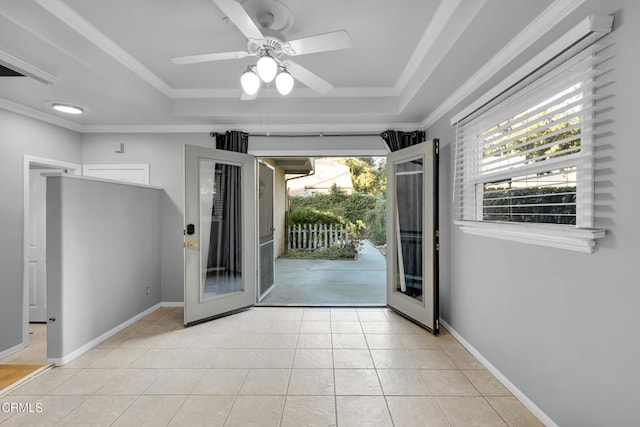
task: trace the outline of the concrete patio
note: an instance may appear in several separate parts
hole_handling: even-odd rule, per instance
[[[271,292],[262,300],[260,304],[273,305],[312,305],[357,306],[386,305],[386,259],[370,242],[365,240],[356,260],[321,260],[277,259],[275,263],[275,285]]]

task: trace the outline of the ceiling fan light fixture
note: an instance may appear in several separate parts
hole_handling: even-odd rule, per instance
[[[242,75],[240,81],[241,81],[241,85],[243,89],[247,94],[252,96],[257,93],[260,87],[260,79],[256,73],[249,67]]]
[[[288,95],[292,91],[294,84],[294,80],[292,76],[285,69],[280,73],[278,74],[275,81],[277,90],[282,95]]]
[[[257,73],[261,80],[267,83],[271,82],[276,76],[278,68],[278,65],[274,59],[267,52],[258,59],[257,64]]]

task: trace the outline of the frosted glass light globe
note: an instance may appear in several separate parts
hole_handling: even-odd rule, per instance
[[[272,57],[267,54],[259,58],[257,62],[257,71],[259,76],[261,80],[267,83],[271,82],[275,77],[277,72],[278,66],[276,62]]]
[[[278,92],[282,95],[288,95],[291,91],[294,85],[294,80],[292,76],[285,70],[277,76],[275,81]]]
[[[243,89],[248,95],[252,95],[256,94],[260,87],[260,79],[256,73],[251,70],[247,70],[246,72],[242,74],[241,79],[241,85]]]

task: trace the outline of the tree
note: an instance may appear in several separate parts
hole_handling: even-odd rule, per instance
[[[359,193],[363,193],[371,195],[380,195],[386,193],[386,163],[381,160],[377,160],[371,157],[366,157],[362,158],[349,158],[341,159],[341,163],[345,164],[349,167],[354,190]]]

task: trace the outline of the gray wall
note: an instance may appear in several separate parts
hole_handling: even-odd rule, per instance
[[[638,425],[640,343],[637,328],[640,323],[640,289],[637,278],[638,247],[640,240],[637,213],[640,209],[638,194],[640,146],[637,142],[637,115],[640,96],[638,41],[640,37],[640,2],[633,1],[585,2],[580,19],[595,11],[615,14],[615,31],[600,42],[605,69],[611,69],[600,78],[610,83],[601,89],[605,110],[597,116],[596,227],[607,228],[607,237],[598,241],[595,253],[585,254],[464,234],[450,221],[453,129],[449,125],[450,117],[472,101],[472,96],[427,130],[428,138],[439,137],[443,145],[441,157],[442,255],[441,316],[460,334],[555,422],[562,426],[623,426]]]
[[[0,353],[22,343],[23,313],[23,160],[24,155],[36,156],[64,162],[80,163],[80,134],[1,109],[0,110],[0,323]]]
[[[66,176],[47,177],[47,288],[48,316],[57,319],[48,327],[48,359],[62,359],[117,326],[160,302],[160,202],[161,190],[145,187]]]
[[[197,134],[85,134],[82,138],[82,162],[86,164],[98,163],[107,164],[150,164],[150,185],[163,188],[160,206],[161,238],[160,242],[161,260],[161,302],[183,302],[183,219],[184,201],[183,144],[214,147],[216,142],[207,134],[199,133]],[[110,145],[116,142],[124,143],[124,153],[116,154]]]

